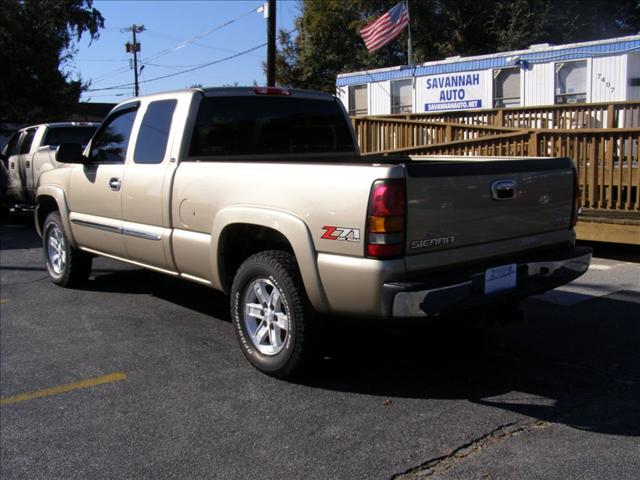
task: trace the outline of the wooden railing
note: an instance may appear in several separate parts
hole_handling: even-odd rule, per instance
[[[582,238],[640,244],[640,102],[618,102],[605,104],[580,104],[439,113],[431,114],[388,115],[383,117],[353,117],[353,123],[363,155],[385,155],[394,154],[427,155],[506,156],[543,157],[569,157],[575,160],[581,189],[581,206],[590,218],[600,218],[597,223],[594,219],[579,223],[579,233]]]
[[[640,166],[638,160],[638,150],[640,139],[640,129],[574,130],[559,130],[545,129],[507,133],[491,136],[484,136],[473,139],[449,141],[377,152],[367,155],[394,154],[423,155],[512,156],[570,157],[576,161],[582,194],[581,199],[581,207],[597,210],[611,210],[633,212],[640,212]]]
[[[576,130],[540,130],[532,132],[529,155],[570,157],[576,161],[582,193],[582,207],[601,210],[640,211],[640,166],[638,160],[638,151],[640,136],[640,129],[580,129]]]
[[[640,128],[640,102],[629,101],[623,102],[580,104],[574,104],[494,109],[470,111],[458,111],[438,113],[408,114],[387,115],[383,118],[391,118],[435,122],[433,121],[516,128],[558,128],[562,129],[585,128]]]
[[[468,139],[473,139],[485,136],[493,136],[498,134],[518,132],[518,129],[480,125],[469,125],[452,123],[397,119],[389,119],[382,117],[353,117],[353,123],[362,153],[387,151],[432,144]]]

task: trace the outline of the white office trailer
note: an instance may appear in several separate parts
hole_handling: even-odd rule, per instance
[[[523,50],[470,57],[454,57],[443,60],[424,63],[413,67],[403,66],[340,74],[336,80],[337,94],[351,115],[376,115],[535,106],[543,105],[640,100],[640,35],[556,46],[545,44],[537,44]]]

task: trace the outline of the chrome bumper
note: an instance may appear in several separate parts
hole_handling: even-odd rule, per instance
[[[530,261],[517,262],[517,278],[516,287],[488,294],[484,293],[484,271],[478,272],[470,276],[464,281],[425,289],[420,288],[420,284],[388,284],[389,290],[395,292],[392,303],[392,317],[423,317],[440,314],[448,310],[467,309],[496,302],[519,300],[527,296],[543,292],[568,283],[588,271],[592,255],[591,249],[584,247],[577,247],[552,256],[548,259],[538,259]]]

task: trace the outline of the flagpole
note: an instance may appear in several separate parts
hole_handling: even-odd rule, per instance
[[[412,42],[411,31],[410,22],[411,18],[410,16],[409,9],[408,0],[404,0],[405,4],[405,7],[409,16],[408,29],[408,64],[409,68],[413,68],[413,63]]]

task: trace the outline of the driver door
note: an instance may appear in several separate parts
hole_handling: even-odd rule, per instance
[[[88,163],[74,166],[69,183],[69,197],[70,219],[74,237],[79,245],[88,249],[121,257],[126,257],[126,253],[123,235],[122,204],[122,184],[126,158],[129,153],[129,141],[137,110],[137,103],[129,106],[124,105],[105,120],[91,142],[88,153]]]

